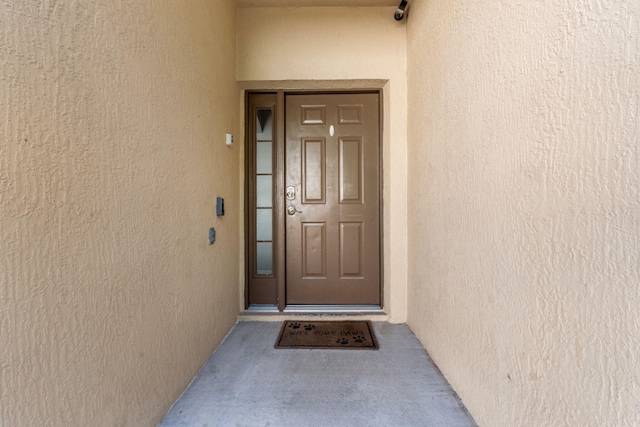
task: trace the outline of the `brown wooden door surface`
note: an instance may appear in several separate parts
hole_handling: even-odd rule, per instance
[[[359,94],[295,94],[286,96],[286,170],[285,174],[286,196],[286,304],[380,304],[379,122],[378,93]]]

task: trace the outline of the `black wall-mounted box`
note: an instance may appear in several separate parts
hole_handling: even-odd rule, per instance
[[[224,210],[224,199],[220,197],[217,197],[216,202],[216,215],[219,216],[223,216],[225,215]]]

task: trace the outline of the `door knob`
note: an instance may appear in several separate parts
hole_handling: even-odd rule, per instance
[[[295,187],[293,186],[287,186],[286,189],[286,199],[289,200],[294,200],[296,195]]]

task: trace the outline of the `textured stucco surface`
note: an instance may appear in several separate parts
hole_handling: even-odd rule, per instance
[[[0,2],[0,425],[152,425],[159,421],[236,320],[239,252],[237,147],[226,148],[223,135],[237,128],[238,93],[235,84],[235,5],[228,0],[54,1],[4,0]],[[226,197],[227,217],[215,218],[215,196]],[[208,227],[217,226],[219,238],[214,246],[207,246]]]
[[[640,155],[638,106],[640,99],[640,2],[599,0],[527,2],[502,1],[424,1],[413,1],[408,30],[409,116],[409,323],[475,418],[482,426],[640,426]]]
[[[407,154],[406,150],[407,88],[406,26],[392,19],[395,8],[383,7],[356,8],[352,7],[301,7],[297,8],[239,8],[237,14],[238,35],[237,52],[237,79],[245,86],[256,87],[255,81],[265,81],[263,88],[267,89],[275,81],[290,81],[290,88],[308,88],[318,81],[328,82],[334,80],[343,89],[348,87],[342,83],[351,81],[355,88],[368,79],[388,81],[384,86],[383,127],[383,197],[384,307],[392,323],[406,322],[406,285],[407,259],[406,204]]]

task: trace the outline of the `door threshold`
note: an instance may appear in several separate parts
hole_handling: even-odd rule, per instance
[[[322,314],[329,313],[335,313],[346,314],[350,313],[359,314],[379,314],[384,314],[384,313],[381,307],[376,305],[287,305],[285,308],[284,313],[305,313],[303,314],[318,313]]]
[[[392,318],[378,306],[342,306],[338,307],[334,306],[288,306],[284,312],[279,312],[277,306],[270,306],[252,307],[238,314],[238,322],[254,321],[261,322],[277,322],[294,319],[299,321],[338,320],[367,320],[377,322],[388,322]]]
[[[280,313],[277,305],[267,304],[252,304],[245,310],[243,314],[268,314],[273,313],[277,314]]]
[[[314,315],[328,315],[335,314],[344,315],[348,314],[361,315],[384,315],[386,314],[380,306],[376,305],[287,305],[282,313],[276,305],[255,305],[251,305],[241,314],[250,315],[260,315],[264,314],[281,315],[295,314]]]

